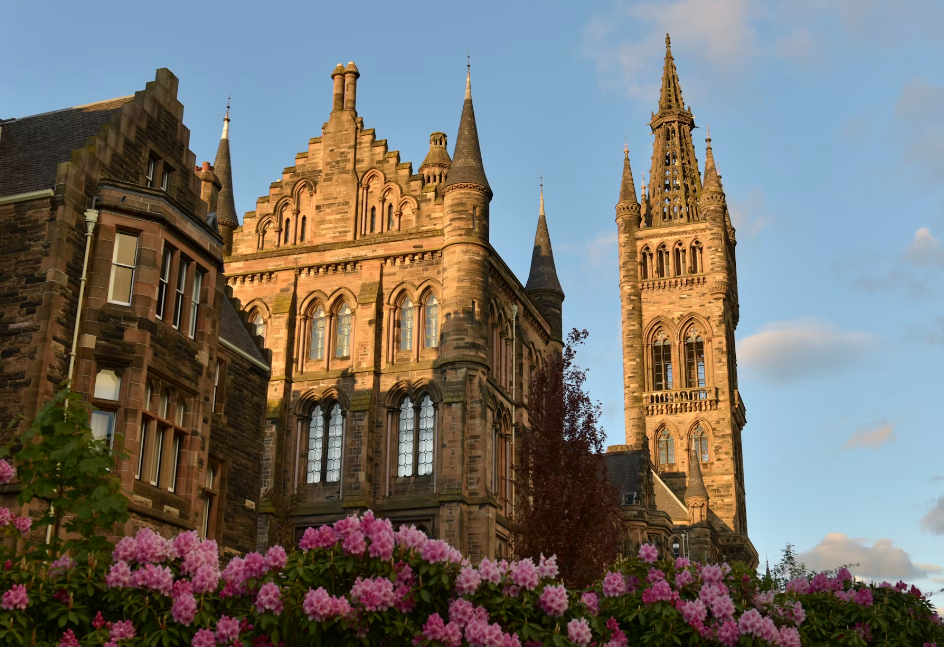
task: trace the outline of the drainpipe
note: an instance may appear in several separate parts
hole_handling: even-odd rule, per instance
[[[516,321],[518,310],[517,304],[512,304],[512,311],[513,344],[512,349],[512,444],[512,454],[511,459],[512,465],[511,496],[511,515],[513,520],[515,517],[515,480],[514,475],[515,451],[515,441],[517,424],[515,415],[516,405],[516,374],[517,370],[516,361]]]
[[[95,196],[92,200],[91,208],[85,212],[86,235],[84,257],[77,306],[77,310],[69,363],[67,378],[71,385],[74,369],[84,295],[87,278],[88,263],[92,238],[95,226],[98,220],[99,214],[95,207],[100,196]]]

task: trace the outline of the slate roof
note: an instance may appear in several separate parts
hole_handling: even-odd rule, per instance
[[[224,297],[221,309],[219,336],[226,341],[240,350],[267,366],[269,365],[268,361],[264,358],[261,352],[254,342],[252,337],[240,318],[229,298]]]
[[[214,164],[214,172],[222,185],[218,196],[216,217],[218,222],[230,225],[234,228],[239,226],[236,210],[233,189],[231,155],[228,135],[221,138],[216,158]],[[227,115],[227,122],[230,120]]]
[[[637,501],[639,501],[644,492],[644,485],[641,481],[640,476],[644,466],[644,457],[641,452],[633,451],[604,454],[604,460],[606,464],[608,477],[611,483],[618,488],[621,502],[623,493],[637,492]]]
[[[480,185],[491,191],[486,176],[482,160],[470,88],[467,81],[467,90],[462,113],[451,166],[444,188],[454,184],[467,183]]]
[[[96,135],[100,127],[108,123],[123,106],[133,100],[133,95],[100,102],[12,120],[0,124],[0,197],[54,188],[58,163],[71,160],[72,152],[85,146],[86,138]]]
[[[541,198],[541,206],[534,244],[530,269],[526,285],[526,290],[549,290],[557,292],[562,296],[564,295],[556,270],[550,238],[543,206],[543,192]]]
[[[661,511],[666,512],[674,520],[687,520],[689,515],[687,509],[683,503],[679,501],[662,479],[653,470],[652,474],[653,476],[656,504],[656,508]]]

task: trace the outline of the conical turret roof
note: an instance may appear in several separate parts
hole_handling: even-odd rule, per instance
[[[547,225],[544,207],[543,185],[541,191],[539,215],[529,275],[526,285],[526,290],[544,290],[555,291],[563,297],[564,295],[556,270],[549,232]]]
[[[217,223],[227,225],[235,229],[238,225],[233,189],[229,135],[229,105],[224,120],[224,126],[218,150],[214,164],[214,171],[221,184],[217,205]]]
[[[619,201],[622,205],[624,203],[631,204],[638,204],[630,162],[628,154],[628,143],[624,148],[624,161],[621,185]]]
[[[704,481],[700,465],[700,461],[696,451],[693,450],[690,454],[689,459],[688,483],[685,498],[708,498],[708,493]]]
[[[479,185],[491,192],[483,166],[471,94],[470,72],[467,76],[467,83],[464,103],[451,166],[444,188],[457,184],[466,183]]]
[[[714,191],[724,193],[720,181],[720,177],[715,162],[711,145],[710,129],[706,129],[706,144],[707,142],[705,168],[703,186],[703,192]]]
[[[684,110],[685,108],[677,72],[671,49],[671,43],[669,34],[666,34],[666,49],[664,65],[664,70],[659,105],[660,112],[666,110]]]

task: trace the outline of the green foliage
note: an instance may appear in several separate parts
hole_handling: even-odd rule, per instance
[[[110,551],[112,545],[105,535],[116,531],[116,525],[128,521],[127,499],[121,490],[120,479],[112,473],[117,460],[126,458],[126,453],[110,451],[106,439],[95,440],[89,422],[90,406],[77,394],[63,388],[39,411],[31,426],[14,443],[18,450],[13,457],[22,488],[17,500],[22,506],[38,498],[48,504],[42,516],[34,524],[34,528],[52,526],[51,544],[37,547],[31,554],[48,552],[53,559],[68,552],[78,561],[85,561],[89,554]],[[11,447],[0,448],[0,457],[11,456]],[[121,435],[115,437],[115,447],[120,446]]]

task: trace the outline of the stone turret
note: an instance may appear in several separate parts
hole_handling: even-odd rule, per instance
[[[641,207],[637,200],[627,145],[624,149],[624,161],[619,200],[616,209],[616,219],[618,230],[618,240],[624,381],[624,408],[626,444],[635,449],[641,449],[647,441],[642,395],[646,388],[645,379],[642,307],[637,256],[636,234],[641,224]]]
[[[224,255],[231,255],[233,248],[233,232],[239,225],[236,210],[233,190],[232,171],[229,135],[229,105],[227,110],[220,142],[213,169],[220,185],[219,194],[216,205],[216,217],[220,233],[224,241]]]
[[[447,180],[452,161],[447,150],[447,135],[442,132],[433,132],[430,136],[430,150],[419,168],[419,173],[423,176],[426,185],[442,184]]]
[[[541,189],[539,215],[529,275],[526,286],[527,291],[538,305],[550,324],[552,335],[555,340],[562,341],[562,304],[565,296],[559,281],[554,260],[550,237],[546,221],[542,183]]]
[[[689,520],[691,524],[696,524],[707,520],[707,515],[709,496],[704,481],[701,469],[700,460],[697,451],[692,450],[689,456],[689,464],[687,488],[684,500],[689,513]]]

